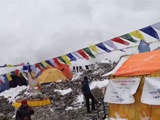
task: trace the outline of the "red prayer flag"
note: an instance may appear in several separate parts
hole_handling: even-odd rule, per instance
[[[39,64],[37,63],[34,65],[41,70],[39,71],[43,71],[43,70]]]
[[[121,39],[118,37],[114,38],[113,37],[112,41],[122,44],[127,45],[131,44],[130,43]]]
[[[87,60],[89,60],[89,57],[87,56],[83,50],[78,50],[77,52]]]
[[[61,64],[58,60],[57,58],[53,58],[53,59],[57,66],[61,66]]]

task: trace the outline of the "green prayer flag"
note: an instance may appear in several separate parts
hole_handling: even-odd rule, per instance
[[[133,39],[131,35],[127,34],[121,36],[120,37],[130,41],[134,43],[138,42],[136,41],[138,40]]]
[[[45,67],[41,62],[37,64],[41,65],[39,66],[42,67],[44,70],[45,68]]]
[[[57,58],[62,62],[66,64],[66,61],[60,56]]]
[[[95,57],[89,48],[87,47],[88,48],[83,48],[83,49],[90,57],[95,58]]]

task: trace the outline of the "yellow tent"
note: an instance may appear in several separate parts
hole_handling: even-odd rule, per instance
[[[137,91],[134,95],[135,101],[135,103],[131,104],[116,104],[110,103],[109,106],[109,116],[115,118],[117,118],[117,114],[120,118],[127,118],[127,120],[160,120],[160,105],[153,105],[143,104],[141,101],[142,92],[145,80],[145,77],[159,77],[160,75],[160,50],[154,50],[156,51],[147,52],[133,55],[124,58],[128,58],[119,62],[119,64],[114,68],[116,69],[112,71],[108,74],[103,75],[105,76],[110,75],[110,77],[111,79],[133,77],[139,77],[141,80],[140,84]]]
[[[45,83],[55,82],[59,80],[68,80],[64,74],[59,70],[55,68],[49,68],[45,70],[44,70],[41,75],[37,76],[39,77],[37,78],[40,84]]]

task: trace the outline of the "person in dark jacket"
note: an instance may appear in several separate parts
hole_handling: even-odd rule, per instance
[[[20,108],[17,110],[16,115],[15,119],[16,118],[15,120],[31,120],[31,115],[35,114],[34,113],[34,111],[29,105],[28,107],[27,100],[22,100],[21,103],[21,105]]]
[[[96,110],[95,107],[96,100],[95,99],[92,93],[91,92],[89,85],[88,78],[89,77],[85,76],[83,81],[82,82],[82,87],[81,88],[85,98],[86,102],[87,112],[90,113],[91,112],[90,109],[90,105],[89,101],[91,98],[92,102],[92,110]]]

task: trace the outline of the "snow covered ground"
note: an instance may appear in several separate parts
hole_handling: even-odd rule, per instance
[[[16,88],[12,88],[1,93],[0,92],[0,96],[4,96],[4,97],[9,99],[11,101],[9,102],[13,102],[15,101],[15,97],[19,94],[18,93],[25,89],[28,89],[28,86],[17,86]],[[107,85],[109,81],[107,80],[103,80],[105,81],[96,81],[92,82],[90,86],[91,88],[92,89],[96,87],[100,87],[99,88],[103,87]],[[72,91],[72,90],[71,88],[64,90],[55,90],[61,93],[61,95],[64,95]],[[83,101],[83,95],[78,95],[77,100],[76,99],[75,103],[82,103]],[[128,120],[126,119],[122,119],[118,117],[118,114],[116,119],[112,118],[108,119],[105,120]],[[71,108],[66,108],[69,109],[73,109]]]
[[[4,90],[6,91],[0,93],[0,96],[4,96],[4,97],[9,99],[10,102],[14,102],[15,101],[15,97],[20,93],[18,92],[22,92],[20,91],[30,88],[27,86],[17,86],[16,88],[12,88],[8,90]]]
[[[10,101],[13,102],[15,101],[15,97],[19,94],[18,93],[25,89],[27,89],[30,87],[26,86],[17,86],[16,88],[12,88],[1,93],[0,92],[0,96],[4,96],[5,98],[9,98]],[[106,86],[108,84],[108,80],[103,80],[105,81],[96,81],[91,83],[90,88],[92,89],[96,87],[100,87],[99,88]],[[64,95],[72,91],[72,90],[71,88],[64,90],[54,90],[61,93],[61,95]],[[78,99],[77,102],[82,102],[83,98],[83,95],[79,95],[77,99]]]

